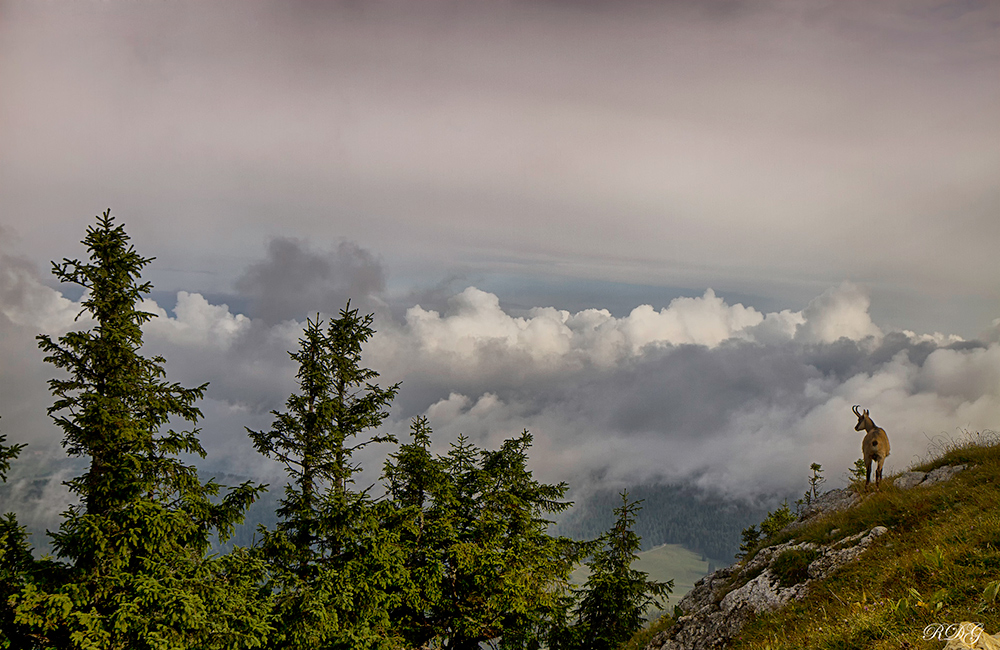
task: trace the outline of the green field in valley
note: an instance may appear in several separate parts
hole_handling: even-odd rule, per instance
[[[708,559],[677,544],[664,544],[639,553],[639,558],[632,566],[636,569],[646,572],[652,580],[664,581],[674,579],[673,591],[669,600],[665,605],[668,612],[692,588],[695,582],[708,573],[710,564],[713,569],[730,564]],[[572,579],[575,584],[584,584],[590,570],[586,567],[582,567],[573,573]]]

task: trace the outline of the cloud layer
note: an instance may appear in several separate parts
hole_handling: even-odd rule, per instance
[[[453,295],[442,312],[412,305],[396,320],[387,306],[377,313],[377,333],[365,350],[365,362],[380,372],[382,383],[403,382],[387,428],[404,435],[410,417],[428,415],[442,449],[461,432],[490,447],[526,428],[535,434],[534,468],[545,480],[567,480],[579,487],[644,481],[689,482],[727,494],[755,497],[793,492],[803,486],[810,462],[820,462],[835,479],[860,456],[860,436],[853,431],[852,404],[862,404],[889,433],[893,447],[889,470],[901,470],[926,451],[929,437],[962,429],[996,429],[1000,420],[1000,344],[880,329],[869,316],[870,299],[863,288],[846,282],[826,291],[800,310],[764,313],[740,304],[728,304],[709,289],[701,297],[676,299],[660,309],[642,304],[620,318],[598,308],[573,313],[543,306],[515,316],[503,309],[498,296],[470,287]],[[240,315],[197,294],[181,291],[170,312],[150,300],[145,308],[159,315],[146,326],[146,349],[167,356],[170,378],[188,385],[209,381],[203,439],[217,470],[275,477],[275,467],[252,452],[243,427],[265,428],[294,387],[294,371],[286,352],[296,348],[303,321]],[[58,434],[43,416],[49,401],[43,383],[49,372],[30,351],[36,331],[58,334],[72,327],[79,305],[40,283],[31,266],[6,256],[0,274],[0,322],[4,359],[0,380],[7,387],[0,400],[3,428],[12,440],[23,440],[54,458]],[[248,273],[240,286],[254,296],[275,284]],[[370,469],[364,480],[377,479],[379,451],[361,459]],[[351,275],[342,269],[323,281],[337,287]]]
[[[209,380],[203,436],[212,470],[274,477],[276,468],[253,452],[243,427],[264,428],[295,385],[290,359],[306,316],[335,313],[347,302],[376,313],[377,334],[364,353],[385,383],[404,382],[387,427],[403,435],[412,416],[428,414],[444,448],[461,431],[488,446],[527,427],[536,434],[535,469],[543,477],[583,486],[643,480],[686,481],[740,496],[800,491],[813,461],[835,478],[861,454],[849,407],[862,403],[892,437],[891,470],[905,467],[940,432],[998,427],[1000,325],[978,334],[1000,305],[1000,182],[1000,3],[961,0],[793,1],[403,2],[396,0],[326,3],[259,0],[90,3],[0,1],[0,430],[30,444],[16,490],[46,503],[37,512],[59,512],[66,494],[33,484],[33,472],[71,472],[46,411],[50,377],[33,337],[78,328],[79,294],[58,287],[33,263],[73,252],[91,217],[111,205],[144,255],[156,255],[146,349],[166,355],[169,378],[193,386]],[[364,459],[375,481],[380,461],[373,449]]]
[[[862,403],[891,434],[894,452],[890,464],[901,469],[926,450],[927,437],[962,428],[995,428],[1000,417],[1000,393],[992,369],[999,347],[945,336],[883,331],[868,316],[869,299],[863,288],[847,283],[824,292],[799,312],[762,313],[742,305],[728,305],[709,290],[700,298],[679,298],[660,310],[643,304],[621,319],[597,309],[574,314],[542,307],[521,318],[503,312],[496,296],[471,288],[455,296],[444,315],[412,306],[404,323],[386,327],[373,344],[370,357],[390,376],[403,378],[402,412],[426,412],[437,429],[451,436],[461,431],[493,444],[523,427],[539,432],[540,459],[553,474],[602,477],[606,480],[690,480],[731,493],[756,494],[789,490],[800,484],[811,461],[846,470],[859,455],[860,440],[853,431],[852,404]]]

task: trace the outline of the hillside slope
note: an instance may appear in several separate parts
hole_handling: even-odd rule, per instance
[[[825,505],[758,546],[741,562],[707,576],[679,603],[684,615],[676,621],[661,621],[660,632],[645,646],[650,650],[729,648],[744,650],[813,649],[941,649],[949,626],[966,621],[980,622],[987,632],[995,635],[1000,627],[1000,457],[1000,441],[995,433],[969,435],[941,446],[936,457],[904,474],[884,480],[881,490],[864,492],[858,486],[826,494]]]

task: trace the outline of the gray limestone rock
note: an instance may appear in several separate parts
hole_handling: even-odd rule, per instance
[[[849,489],[845,488],[841,488],[828,491],[819,496],[813,503],[805,507],[800,519],[807,519],[817,515],[843,510],[855,505],[860,500],[860,496]]]
[[[811,579],[821,579],[830,575],[838,568],[857,559],[860,554],[871,545],[873,541],[889,530],[883,526],[877,526],[869,531],[850,536],[828,548],[823,554],[809,565],[808,572]]]
[[[955,465],[953,466],[942,466],[928,473],[925,479],[920,485],[923,486],[945,481],[950,480],[958,473],[966,469],[966,465]]]
[[[894,485],[900,489],[908,489],[919,486],[922,487],[949,480],[958,473],[966,469],[967,465],[954,465],[950,466],[943,466],[929,472],[925,472],[909,471],[902,474],[894,479]]]
[[[678,605],[682,611],[690,613],[698,611],[712,603],[716,595],[727,583],[730,577],[739,570],[738,565],[733,565],[718,570],[701,578],[685,596],[680,600]]]
[[[730,592],[721,601],[720,608],[723,612],[729,614],[739,609],[746,609],[751,613],[760,613],[775,610],[803,592],[806,583],[802,583],[785,588],[780,587],[776,576],[771,573],[770,569],[765,569],[761,574],[738,589]]]
[[[927,474],[922,472],[907,471],[894,479],[894,485],[900,489],[909,489],[918,485],[926,478]]]

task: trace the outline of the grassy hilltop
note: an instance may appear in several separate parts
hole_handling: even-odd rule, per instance
[[[928,626],[956,624],[965,621],[980,622],[990,635],[1000,632],[1000,484],[1000,436],[991,432],[938,443],[932,451],[933,458],[911,469],[926,472],[942,466],[965,464],[970,466],[947,482],[901,490],[886,476],[879,491],[865,492],[860,502],[848,509],[815,517],[779,533],[750,552],[747,562],[763,547],[792,541],[824,544],[883,525],[889,530],[855,560],[826,579],[811,582],[804,598],[751,620],[729,647],[740,650],[819,649],[914,650],[944,647],[944,640],[924,638]],[[674,622],[667,616],[636,637],[628,648],[642,648],[656,633],[670,628]],[[736,573],[729,588],[737,588],[753,577]],[[863,490],[863,482],[851,489]]]

